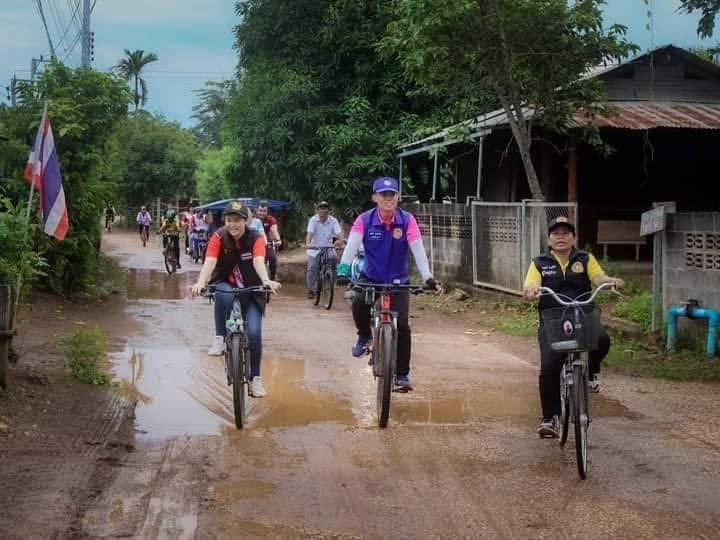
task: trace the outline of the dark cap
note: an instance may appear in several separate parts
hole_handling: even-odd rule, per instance
[[[384,192],[399,192],[399,185],[397,179],[390,177],[380,177],[375,180],[373,184],[373,193]]]
[[[248,207],[243,204],[241,200],[234,200],[228,203],[223,212],[223,216],[233,214],[247,220],[249,215]]]
[[[548,224],[548,232],[552,232],[555,229],[560,226],[564,226],[568,228],[575,235],[576,229],[574,223],[570,221],[567,217],[563,216],[559,216],[552,219]]]
[[[329,208],[329,203],[326,201],[321,201],[316,204],[316,208]]]

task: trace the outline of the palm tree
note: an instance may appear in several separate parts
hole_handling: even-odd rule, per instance
[[[150,52],[146,54],[144,50],[136,50],[132,52],[127,49],[124,50],[126,57],[120,60],[118,64],[113,69],[128,81],[134,78],[134,95],[135,111],[137,112],[139,105],[145,105],[148,94],[147,85],[144,79],[139,76],[145,66],[158,60],[157,54]]]

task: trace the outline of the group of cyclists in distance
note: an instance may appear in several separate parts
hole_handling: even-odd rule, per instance
[[[282,288],[277,279],[277,250],[281,243],[279,224],[269,211],[268,202],[261,200],[256,208],[252,208],[243,200],[233,200],[220,212],[208,212],[192,207],[180,217],[174,209],[165,210],[159,230],[164,236],[164,246],[172,241],[179,262],[179,236],[184,230],[186,239],[185,248],[188,254],[204,249],[204,260],[197,280],[191,287],[192,296],[201,295],[211,283],[214,287],[214,334],[207,354],[214,356],[225,355],[226,321],[233,302],[233,289],[262,286],[273,295]],[[443,288],[433,277],[425,250],[420,229],[413,214],[399,207],[400,197],[398,180],[392,177],[379,177],[372,182],[372,208],[356,217],[346,239],[338,219],[331,215],[329,202],[321,201],[315,205],[315,214],[308,220],[305,241],[307,252],[306,285],[308,297],[314,297],[318,281],[318,254],[321,249],[345,247],[339,262],[334,248],[326,250],[336,266],[337,285],[350,285],[353,261],[362,256],[362,264],[359,276],[352,276],[365,283],[405,285],[410,283],[409,258],[410,252],[426,289],[442,294]],[[546,251],[533,259],[528,269],[523,294],[525,301],[538,302],[539,318],[538,342],[540,353],[539,386],[542,416],[538,432],[542,437],[557,437],[560,402],[560,373],[565,355],[552,349],[543,330],[542,312],[560,306],[551,296],[540,297],[541,288],[548,287],[567,298],[577,298],[590,292],[593,287],[608,283],[619,289],[624,286],[623,280],[607,276],[593,255],[576,248],[576,228],[567,216],[560,216],[548,222],[548,246]],[[249,395],[258,399],[266,395],[261,375],[262,361],[262,321],[267,305],[265,294],[242,296],[242,312],[247,325],[251,371]],[[400,391],[413,390],[410,378],[412,333],[409,321],[410,299],[408,292],[399,291],[392,295],[392,309],[397,315],[397,370],[393,386]],[[357,338],[349,350],[353,357],[365,354],[372,339],[370,307],[360,293],[350,297]],[[605,330],[601,328],[598,348],[589,356],[589,390],[598,393],[600,364],[610,349],[610,338]],[[136,219],[142,237],[153,221],[146,207],[141,207]]]

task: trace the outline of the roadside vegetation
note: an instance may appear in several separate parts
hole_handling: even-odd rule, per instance
[[[95,385],[108,385],[111,381],[107,356],[108,346],[104,335],[98,326],[87,327],[83,326],[78,329],[71,335],[60,340],[66,362],[74,379],[83,383]]]

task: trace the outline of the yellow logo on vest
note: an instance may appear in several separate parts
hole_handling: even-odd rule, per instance
[[[392,234],[394,239],[398,240],[402,238],[403,234],[403,232],[402,228],[394,228]]]
[[[577,273],[583,273],[584,271],[584,267],[582,263],[578,261],[574,263],[573,263],[571,267],[572,272]]]

